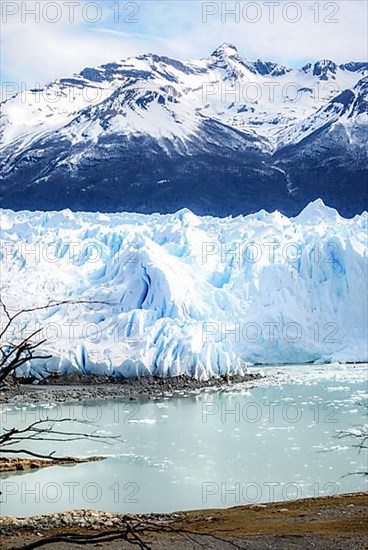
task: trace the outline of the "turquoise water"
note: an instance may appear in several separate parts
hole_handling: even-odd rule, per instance
[[[1,514],[29,515],[81,508],[88,508],[129,512],[166,512],[186,509],[224,507],[257,502],[266,502],[366,490],[366,481],[362,475],[348,475],[366,468],[367,455],[353,447],[355,440],[335,438],[341,430],[355,429],[366,422],[367,365],[358,366],[280,367],[265,370],[272,375],[255,387],[245,383],[230,391],[135,402],[120,400],[58,405],[20,407],[2,406],[2,427],[24,426],[37,419],[69,417],[90,421],[88,425],[74,424],[57,426],[64,430],[94,431],[99,435],[120,434],[125,442],[87,441],[58,443],[28,444],[28,448],[44,452],[55,450],[60,455],[109,455],[105,461],[74,466],[48,468],[30,473],[12,475],[2,479]]]

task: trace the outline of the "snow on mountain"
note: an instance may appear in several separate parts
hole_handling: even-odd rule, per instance
[[[187,210],[168,215],[74,213],[69,210],[58,212],[1,211],[1,253],[2,296],[10,310],[46,304],[48,300],[85,300],[99,303],[61,305],[23,316],[21,328],[26,332],[42,326],[49,342],[42,347],[52,355],[52,359],[24,366],[22,373],[39,376],[42,372],[66,372],[103,373],[119,376],[146,374],[172,376],[187,373],[198,378],[246,371],[248,363],[367,360],[367,281],[365,276],[367,261],[367,212],[348,221],[319,201],[310,204],[297,218],[288,218],[277,212],[270,214],[263,211],[245,217],[227,218],[200,217]]]
[[[349,143],[357,147],[365,148],[366,144],[362,134],[366,134],[368,123],[368,77],[363,77],[352,90],[346,90],[331,100],[328,104],[324,106],[304,120],[294,125],[292,128],[278,134],[278,147],[281,148],[291,144],[294,144],[306,139],[316,132],[320,132],[324,130],[332,133],[338,126],[343,127],[345,132],[349,135]],[[362,128],[362,132],[357,131]]]
[[[348,217],[365,209],[364,172],[367,155],[363,152],[361,134],[366,126],[362,111],[366,104],[367,89],[362,84],[368,69],[368,63],[354,62],[338,65],[330,60],[321,60],[296,70],[268,61],[244,59],[233,44],[223,44],[208,57],[198,60],[180,61],[151,53],[82,70],[79,74],[57,80],[41,89],[22,92],[2,103],[0,121],[0,164],[2,181],[0,199],[3,206],[15,209],[102,209],[110,211],[172,212],[186,206],[201,214],[225,215],[254,212],[261,208],[276,209],[293,216],[314,199],[321,197]],[[326,134],[327,143],[323,144],[318,136],[319,130],[335,124],[349,138],[331,140],[332,133]],[[346,182],[351,182],[362,198],[362,207],[357,210],[355,197],[347,200]],[[316,175],[310,173],[320,161],[319,154],[323,149],[326,163],[318,175],[317,186],[309,185]],[[344,105],[356,95],[361,107],[345,115]],[[302,144],[302,149],[294,155],[298,162],[288,157],[290,145]],[[303,147],[305,136],[315,141],[306,154]],[[339,170],[329,169],[336,164]]]
[[[321,61],[304,66],[301,70],[287,68],[278,64],[259,60],[253,62],[243,59],[232,44],[222,44],[208,58],[183,62],[152,54],[144,55],[117,62],[108,63],[96,68],[87,68],[70,78],[62,78],[40,89],[20,93],[3,103],[1,121],[2,145],[7,145],[22,136],[30,135],[35,136],[64,127],[89,107],[98,105],[103,114],[106,99],[111,98],[106,107],[113,116],[110,103],[121,93],[121,108],[129,113],[135,100],[137,108],[145,106],[145,100],[138,101],[145,92],[149,103],[156,99],[163,108],[158,111],[164,118],[166,105],[158,96],[160,91],[167,94],[177,108],[179,119],[186,119],[189,106],[192,114],[189,118],[188,127],[184,126],[183,132],[191,135],[191,121],[195,113],[217,118],[237,129],[246,127],[268,138],[276,125],[278,131],[294,122],[309,115],[346,88],[351,88],[368,70],[368,63],[353,63],[337,66],[333,61]],[[137,130],[156,137],[150,110],[145,113],[140,111],[141,120],[136,117],[136,125],[128,118],[125,125],[120,120],[116,127],[125,134]],[[126,91],[130,92],[130,104],[126,104]],[[320,85],[321,80],[329,81],[329,85]],[[165,119],[161,123],[165,128]]]

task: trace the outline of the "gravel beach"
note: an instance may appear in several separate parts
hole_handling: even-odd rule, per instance
[[[73,375],[52,377],[39,384],[21,384],[4,386],[0,391],[0,403],[37,404],[59,403],[75,401],[83,401],[111,399],[147,399],[171,396],[183,396],[204,391],[225,391],[232,388],[237,384],[248,382],[256,382],[263,377],[258,371],[241,376],[214,378],[204,381],[197,380],[188,376],[184,376],[173,378],[145,377],[137,378],[113,378],[102,376]]]

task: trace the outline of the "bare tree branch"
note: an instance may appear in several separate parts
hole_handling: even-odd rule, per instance
[[[55,301],[49,300],[49,302],[42,306],[37,306],[29,308],[25,308],[21,310],[17,310],[15,314],[11,315],[9,314],[9,310],[2,299],[0,297],[0,305],[3,309],[8,319],[4,329],[0,333],[0,338],[3,337],[9,328],[12,322],[22,314],[35,312],[53,308],[54,307],[58,307],[62,305],[98,305],[119,306],[121,307],[121,303],[117,302],[100,301],[96,300],[67,300]]]
[[[84,545],[113,542],[120,540],[125,541],[142,549],[146,550],[150,550],[151,546],[143,539],[149,535],[154,535],[167,534],[185,538],[197,546],[203,548],[208,547],[204,539],[209,538],[222,543],[239,550],[245,550],[245,547],[241,546],[235,542],[214,533],[202,533],[194,531],[181,527],[174,527],[174,525],[164,525],[158,522],[148,521],[143,518],[138,518],[136,521],[129,517],[123,518],[119,521],[123,524],[123,528],[116,530],[105,530],[96,534],[71,534],[67,535],[63,534],[47,537],[40,539],[22,547],[22,550],[31,550],[52,544],[62,542],[79,545]],[[236,529],[228,530],[228,534],[234,536]],[[10,550],[21,550],[14,548]]]
[[[0,436],[0,454],[23,454],[37,458],[48,459],[56,461],[65,460],[64,456],[55,456],[55,451],[47,454],[36,453],[27,449],[17,447],[21,442],[28,441],[52,441],[65,442],[87,440],[97,441],[101,440],[108,444],[117,441],[124,442],[120,435],[107,436],[96,433],[96,431],[90,433],[86,432],[63,431],[54,429],[54,425],[58,423],[73,422],[85,425],[91,425],[88,421],[66,418],[55,421],[51,421],[48,419],[36,421],[22,429],[13,428],[9,429],[4,428]]]
[[[50,359],[52,355],[36,355],[35,351],[47,342],[45,338],[34,342],[34,339],[41,334],[43,328],[41,327],[26,337],[21,337],[20,343],[6,342],[0,342],[0,385],[4,383],[9,377],[14,375],[15,371],[20,367],[29,361]],[[67,300],[55,301],[49,300],[47,304],[18,310],[11,315],[9,308],[0,296],[0,306],[3,310],[7,319],[5,326],[0,332],[0,339],[3,340],[11,327],[14,326],[14,321],[23,314],[42,311],[63,305],[83,305],[87,306],[100,305],[106,305],[112,307],[117,306],[121,307],[120,303],[92,300]]]

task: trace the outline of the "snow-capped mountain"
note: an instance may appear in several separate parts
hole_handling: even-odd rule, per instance
[[[368,77],[363,77],[352,89],[345,90],[315,112],[305,119],[286,129],[278,133],[278,150],[288,145],[299,143],[311,137],[317,132],[332,133],[338,131],[339,127],[343,126],[348,138],[359,148],[365,147],[366,144],[360,139],[364,136],[354,136],[354,132],[367,131],[368,95]]]
[[[28,335],[42,326],[48,340],[44,350],[49,359],[24,365],[21,373],[39,376],[44,372],[79,372],[128,376],[151,374],[162,376],[174,376],[185,373],[200,378],[244,372],[250,362],[268,364],[322,361],[367,361],[367,283],[366,272],[367,250],[367,212],[348,221],[320,200],[310,204],[296,217],[291,219],[277,212],[270,214],[265,212],[233,218],[200,217],[185,209],[170,215],[122,213],[111,214],[60,212],[28,212],[0,211],[0,239],[2,290],[9,311],[42,305],[49,301],[70,301],[45,310],[23,314],[18,323]]]
[[[185,62],[150,54],[82,70],[80,74],[58,80],[41,89],[22,92],[2,103],[0,130],[1,204],[10,208],[57,209],[66,207],[83,210],[170,212],[186,206],[198,213],[222,215],[252,212],[260,208],[277,209],[292,214],[299,212],[310,200],[321,197],[347,215],[352,215],[366,208],[365,172],[367,161],[364,139],[367,126],[366,112],[368,63],[352,62],[339,65],[326,59],[297,69],[259,60],[254,62],[244,59],[232,44],[223,44],[207,58]]]

